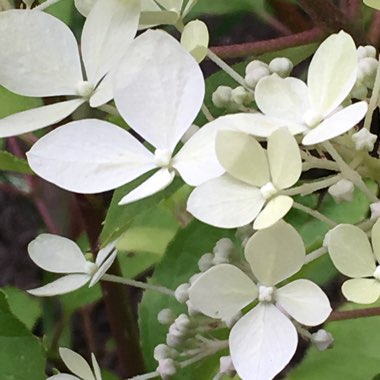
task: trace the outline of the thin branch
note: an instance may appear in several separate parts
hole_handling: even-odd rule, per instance
[[[373,308],[358,309],[354,310],[340,311],[334,311],[332,312],[327,320],[327,322],[344,320],[361,318],[368,317],[376,316],[380,316],[380,307],[371,307]]]
[[[230,45],[212,47],[209,49],[219,57],[224,59],[227,58],[238,58],[261,54],[280,50],[321,41],[327,34],[317,27],[303,32],[268,40],[246,43]]]
[[[369,26],[368,36],[370,43],[376,46],[379,44],[380,40],[380,11],[374,11],[373,14],[370,27]]]

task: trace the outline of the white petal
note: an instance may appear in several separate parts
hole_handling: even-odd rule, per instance
[[[380,284],[377,280],[373,279],[363,279],[351,279],[346,281],[342,286],[342,292],[346,299],[349,301],[362,304],[370,304],[376,302],[380,296]]]
[[[297,141],[295,139],[286,128],[280,128],[270,135],[268,139],[268,146],[267,151],[271,177],[273,183],[277,189],[285,189],[290,187],[297,182],[302,172],[302,162],[300,152]]]
[[[257,232],[249,239],[245,248],[245,256],[251,267],[252,271],[261,284],[268,286],[272,286],[288,278],[299,271],[304,264],[305,256],[305,247],[302,239],[296,230],[289,224],[279,220],[275,225]]]
[[[134,202],[141,199],[148,197],[164,189],[174,180],[175,174],[174,170],[161,169],[155,173],[144,182],[136,188],[130,192],[121,199],[118,204],[123,205]]]
[[[267,155],[265,151],[257,141],[251,136],[241,132],[225,130],[217,133],[215,145],[217,157],[220,163],[229,174],[235,178],[253,186],[261,187],[270,181],[269,169]]]
[[[346,224],[341,224],[329,232],[328,246],[328,250],[335,267],[342,273],[350,277],[364,277],[373,275],[376,267],[375,260],[367,235],[359,228],[355,226]]]
[[[243,183],[228,175],[223,176],[207,181],[199,186],[191,193],[187,203],[187,210],[198,219],[206,223],[217,227],[226,228],[233,228],[243,226],[251,222],[257,215],[263,206],[265,201],[259,189]]]
[[[92,365],[93,367],[96,380],[102,380],[101,371],[98,363],[94,354],[92,352],[91,355]]]
[[[97,84],[102,77],[118,64],[123,55],[127,52],[129,44],[131,43],[137,31],[140,14],[140,0],[98,0],[91,10],[84,25],[82,34],[81,43],[82,56],[88,79],[93,85]]]
[[[255,89],[255,100],[260,110],[266,115],[287,121],[293,122],[302,123],[304,115],[309,107],[308,98],[308,90],[306,84],[301,80],[294,78],[282,78],[275,74],[260,80]]]
[[[59,295],[71,292],[76,290],[80,288],[90,281],[90,276],[86,274],[72,274],[65,276],[58,279],[41,287],[33,289],[27,291],[28,293],[33,295],[42,297]]]
[[[180,13],[182,8],[183,2],[183,0],[157,0],[155,1],[166,9],[172,9],[174,10],[178,13]]]
[[[91,10],[97,0],[74,0],[75,6],[80,13],[85,17],[87,17]]]
[[[91,287],[97,283],[101,278],[108,270],[111,266],[116,258],[117,254],[117,253],[116,249],[103,263],[100,267],[92,277],[90,283],[89,282],[89,287]]]
[[[209,34],[208,29],[206,25],[203,21],[198,20],[194,20],[187,23],[184,28],[181,35],[181,43],[191,54],[199,63],[206,57],[208,49],[209,39]]]
[[[278,195],[271,199],[257,217],[254,223],[253,227],[258,230],[270,227],[285,216],[289,211],[293,205],[293,201],[291,197],[282,195]]]
[[[30,96],[43,96],[76,95],[76,85],[83,80],[77,43],[71,30],[60,20],[44,12],[29,10],[8,10],[0,13],[0,84],[12,91],[21,95]]]
[[[371,231],[371,238],[373,250],[377,260],[380,264],[380,219],[378,219],[374,225]]]
[[[291,359],[295,353],[298,341],[297,333],[295,328],[288,318],[283,315],[276,307],[271,304],[260,304],[242,317],[232,328],[229,339],[230,350],[232,361],[237,372],[240,377],[245,380],[267,380],[271,379],[282,370]]]
[[[55,273],[83,273],[86,262],[84,255],[76,243],[69,239],[57,235],[47,234],[41,234],[29,243],[28,248],[28,252],[30,257],[36,265],[45,270]]]
[[[115,101],[118,109],[123,117],[132,128],[156,148],[173,150],[179,140],[192,123],[200,110],[204,95],[204,79],[199,66],[194,59],[173,37],[162,31],[147,31],[132,43],[115,76]]]
[[[59,373],[61,374],[54,375],[46,379],[47,380],[82,380],[77,377],[69,374]]]
[[[362,101],[349,106],[327,118],[319,125],[306,134],[301,143],[305,145],[311,145],[326,141],[342,134],[348,131],[364,118],[368,108],[367,102]]]
[[[114,189],[134,179],[155,167],[153,155],[136,139],[130,134],[121,128],[107,122],[95,119],[86,119],[70,123],[54,130],[37,141],[27,154],[29,165],[41,177],[67,190],[82,193],[95,193]]]
[[[224,170],[217,159],[215,149],[215,141],[217,130],[217,126],[209,122],[196,132],[184,145],[174,158],[173,162],[173,166],[179,173],[184,181],[191,186],[196,186],[210,179],[223,174]]]
[[[139,30],[146,29],[156,25],[175,25],[178,20],[178,14],[173,11],[155,10],[151,11],[142,11],[140,17],[139,26]]]
[[[276,291],[276,300],[279,305],[283,309],[292,317],[300,323],[307,326],[315,326],[324,322],[328,317],[332,311],[329,300],[326,295],[319,286],[308,280],[300,279],[292,282],[284,286]]]
[[[113,71],[112,71],[103,78],[96,89],[92,96],[90,97],[89,102],[90,106],[94,108],[98,107],[112,100],[113,96],[112,75]]]
[[[82,356],[71,350],[66,348],[60,348],[59,351],[61,357],[64,363],[71,372],[76,375],[85,380],[95,380],[94,376],[88,363]]]
[[[96,258],[95,262],[98,267],[100,267],[111,253],[115,250],[116,242],[117,241],[114,241],[110,243],[103,248],[99,250],[98,255],[97,253]]]
[[[0,138],[8,137],[22,134],[34,131],[57,123],[73,113],[77,108],[86,101],[82,99],[74,99],[40,107],[17,113],[2,119],[0,119]]]
[[[355,83],[357,76],[357,56],[355,43],[350,35],[342,31],[337,34],[334,34],[329,37],[320,45],[313,58],[310,64],[308,72],[308,79],[309,97],[311,106],[314,111],[324,117],[334,110],[340,105],[350,92]]]
[[[236,315],[239,311],[256,299],[258,292],[257,287],[252,280],[243,272],[235,266],[228,264],[221,264],[211,268],[204,273],[200,275],[190,288],[189,293],[190,301],[195,308],[204,314],[213,318],[229,319]]]

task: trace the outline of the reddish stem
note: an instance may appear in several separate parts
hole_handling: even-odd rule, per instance
[[[334,321],[353,319],[368,317],[376,316],[380,316],[380,307],[371,307],[373,308],[358,309],[354,310],[340,311],[333,311],[327,321],[329,322]]]
[[[380,39],[380,11],[374,11],[370,27],[368,32],[368,36],[371,43],[372,44],[377,47],[379,45]]]

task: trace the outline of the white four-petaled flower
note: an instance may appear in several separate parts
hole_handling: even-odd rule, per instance
[[[289,188],[296,183],[302,173],[302,163],[298,145],[296,141],[286,128],[278,128],[268,139],[267,151],[251,136],[241,132],[231,131],[220,131],[217,135],[215,147],[218,159],[227,173],[217,178],[212,179],[198,186],[191,194],[188,200],[187,209],[198,219],[204,222],[218,227],[231,228],[243,226],[254,220],[254,229],[266,228],[278,221],[289,211],[293,204],[292,198],[288,196],[279,194],[281,190]]]
[[[223,170],[216,158],[214,144],[216,129],[213,125],[205,126],[192,136],[175,155],[175,149],[181,138],[189,128],[200,110],[204,95],[204,79],[198,64],[190,54],[170,35],[161,31],[147,31],[136,39],[130,46],[129,53],[123,60],[115,76],[115,99],[118,110],[131,128],[155,148],[153,153],[127,131],[110,123],[94,119],[87,119],[73,122],[56,129],[39,140],[27,154],[30,166],[41,177],[67,190],[82,193],[95,193],[114,189],[154,169],[159,169],[151,177],[123,198],[119,204],[125,204],[146,197],[163,189],[173,181],[177,171],[185,182],[194,186],[221,174]]]
[[[95,263],[87,260],[77,244],[69,239],[60,236],[48,234],[41,234],[28,245],[28,252],[30,257],[36,265],[49,272],[63,274],[68,274],[60,278],[39,288],[28,290],[28,293],[37,296],[52,296],[67,293],[78,289],[88,283],[92,286],[97,283],[110,267],[115,259],[117,254],[113,242],[98,252]]]
[[[11,10],[0,13],[0,84],[16,94],[34,97],[71,96],[75,98],[14,114],[0,120],[0,137],[7,137],[33,131],[59,122],[76,110],[79,106],[88,101],[92,107],[97,107],[106,103],[113,98],[111,73],[127,50],[137,31],[140,12],[140,0],[99,0],[92,9],[84,25],[81,40],[81,56],[73,33],[62,21],[44,12],[37,10]],[[85,73],[82,73],[81,58],[82,56]]]
[[[227,320],[257,299],[258,304],[249,311],[232,327],[229,338],[230,353],[236,371],[243,380],[271,380],[290,361],[296,349],[298,340],[296,329],[290,318],[306,326],[314,326],[324,323],[331,311],[329,301],[323,291],[311,281],[303,279],[293,281],[279,288],[276,286],[300,270],[305,260],[305,251],[302,239],[292,226],[281,221],[271,227],[257,232],[248,242],[245,249],[245,255],[257,283],[248,275],[233,265],[221,264],[213,267],[201,275],[189,289],[190,302],[201,312],[211,317]]]

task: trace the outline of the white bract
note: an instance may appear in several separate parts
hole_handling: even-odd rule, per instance
[[[296,350],[298,339],[296,329],[290,318],[304,325],[315,326],[323,323],[331,312],[329,300],[320,288],[309,280],[298,279],[277,289],[276,285],[292,276],[302,268],[305,258],[305,251],[302,239],[292,226],[281,221],[271,227],[257,232],[248,242],[245,249],[245,256],[257,281],[257,284],[246,274],[235,266],[228,264],[221,264],[211,268],[200,276],[191,287],[189,293],[192,304],[203,313],[213,318],[229,319],[257,299],[258,304],[237,321],[231,330],[229,338],[230,352],[233,364],[239,376],[244,380],[271,380],[290,361]]]
[[[302,173],[302,164],[298,144],[286,128],[278,128],[268,139],[268,147],[266,152],[253,137],[242,132],[230,131],[221,131],[217,134],[216,143],[216,149],[217,157],[227,173],[217,178],[212,179],[198,186],[191,194],[188,200],[187,207],[188,211],[201,221],[221,228],[232,228],[246,225],[254,220],[254,229],[260,229],[268,227],[278,221],[289,211],[293,204],[292,197],[280,194],[281,190],[289,188],[296,183]],[[213,121],[209,125],[214,125]]]
[[[91,354],[92,364],[93,369],[91,369],[89,365],[83,357],[75,352],[67,348],[60,348],[59,351],[62,360],[66,366],[75,376],[69,374],[61,373],[50,377],[46,380],[102,380],[101,371],[94,354]]]
[[[130,45],[129,53],[123,60],[115,76],[115,99],[118,110],[129,125],[135,131],[155,148],[154,154],[128,132],[108,122],[92,119],[76,121],[56,129],[39,140],[27,154],[29,163],[34,171],[40,176],[57,185],[68,190],[81,193],[95,193],[114,189],[153,169],[159,169],[153,175],[121,200],[119,204],[125,204],[148,196],[161,190],[170,184],[177,171],[185,182],[194,186],[221,174],[223,170],[216,158],[214,143],[217,128],[213,126],[204,126],[187,141],[177,154],[173,154],[178,142],[192,124],[200,109],[204,95],[204,81],[202,73],[194,58],[170,35],[161,31],[147,31]]]
[[[371,232],[372,240],[372,248],[367,236],[362,230],[355,226],[346,224],[342,224],[336,227],[329,233],[328,250],[335,267],[342,273],[352,279],[346,281],[342,286],[342,291],[347,300],[357,303],[364,304],[368,304],[378,301],[380,294],[380,219],[374,225]]]
[[[76,110],[79,106],[88,101],[92,107],[99,107],[113,98],[110,73],[117,65],[133,39],[137,30],[140,11],[139,0],[99,0],[91,11],[83,28],[81,40],[81,55],[78,50],[78,45],[72,32],[62,21],[46,13],[36,10],[12,10],[0,13],[0,84],[15,93],[31,97],[74,96],[72,99],[18,113],[0,120],[0,137],[6,137],[33,131],[59,122]],[[85,74],[82,73],[81,56],[85,70]]]
[[[48,234],[41,234],[28,245],[28,253],[33,262],[41,268],[52,273],[68,274],[60,278],[39,288],[28,290],[28,293],[37,296],[52,296],[67,293],[78,289],[88,283],[90,287],[96,284],[110,267],[115,259],[117,254],[113,243],[110,244],[98,252],[95,263],[87,260],[82,252],[76,243],[66,238],[60,236]]]
[[[208,51],[209,39],[209,34],[208,29],[205,23],[199,20],[195,20],[188,23],[185,27],[181,35],[181,43],[190,53],[197,61],[198,63],[202,61],[206,56]]]
[[[351,91],[356,81],[358,65],[356,48],[353,39],[346,33],[342,31],[338,34],[331,35],[323,42],[316,52],[309,66],[307,85],[301,80],[296,78],[282,78],[275,74],[262,78],[258,83],[255,89],[255,98],[257,105],[262,113],[229,115],[221,117],[218,122],[219,126],[224,128],[241,130],[260,137],[266,137],[280,127],[287,127],[293,135],[304,133],[302,144],[311,145],[323,142],[338,136],[346,132],[358,123],[366,114],[369,105],[364,101],[358,102],[342,109],[341,105]]]

